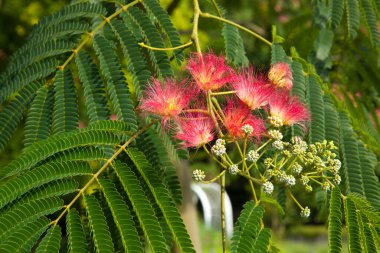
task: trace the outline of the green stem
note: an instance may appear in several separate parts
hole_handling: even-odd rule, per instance
[[[258,152],[269,144],[272,140],[273,139],[270,139],[268,140],[256,150]],[[263,153],[265,153],[264,151]]]
[[[196,112],[206,114],[208,115],[210,113],[206,110],[198,109],[185,109],[187,110],[183,110],[182,113],[187,113]]]
[[[218,13],[219,17],[222,17],[222,14],[215,0],[212,0],[212,3],[214,7]]]
[[[225,214],[225,174],[223,174],[220,179],[222,180],[220,180],[221,202],[221,207],[220,205],[221,211],[221,221],[222,237],[223,253],[226,253],[227,251],[226,237],[226,233]]]
[[[196,51],[200,54],[201,54],[201,50],[199,41],[198,30],[199,17],[201,13],[199,6],[198,0],[193,0],[194,10],[193,27],[191,38],[195,45],[196,49]]]
[[[208,155],[222,167],[222,168],[227,169],[227,166],[226,165],[222,163],[210,153],[205,145],[203,145],[203,148]]]
[[[220,137],[222,137],[224,136],[220,128],[217,120],[214,113],[213,106],[211,99],[211,91],[208,91],[207,94],[207,107],[209,114],[211,117],[219,134]]]
[[[226,95],[231,94],[236,94],[236,91],[225,91],[221,92],[212,92],[211,95],[212,96]]]
[[[290,196],[293,200],[299,207],[302,211],[304,208],[303,207],[297,200],[291,192],[290,190],[289,193]]]
[[[138,43],[139,46],[155,51],[170,51],[179,49],[184,48],[186,48],[192,45],[194,43],[191,41],[187,43],[179,46],[167,48],[160,48],[154,47],[147,45],[146,44],[142,42]]]
[[[242,159],[243,159],[244,156],[239,144],[237,141],[234,141],[235,144],[237,148]]]
[[[251,181],[259,185],[263,184],[262,183],[262,181],[258,179],[254,178],[249,175],[245,174],[247,173],[239,172],[238,174],[244,177],[250,181]]]
[[[243,168],[244,168],[247,173],[248,171],[246,160],[246,154],[247,144],[247,140],[248,136],[247,135],[244,139],[243,150],[243,158],[242,156],[243,163]]]
[[[212,101],[219,113],[224,119],[225,117],[224,113],[219,104],[216,98],[212,97],[214,98],[211,98]]]
[[[200,16],[204,18],[208,18],[218,20],[225,23],[229,24],[238,28],[252,35],[270,46],[272,46],[272,43],[260,35],[255,32],[240,25],[236,23],[226,19],[207,13],[200,13]]]
[[[217,176],[212,179],[204,181],[201,181],[202,183],[207,184],[211,183],[215,181],[225,174],[226,172],[226,170],[223,170],[222,172],[217,175]]]

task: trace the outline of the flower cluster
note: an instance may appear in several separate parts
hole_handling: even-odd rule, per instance
[[[309,145],[299,137],[294,137],[285,141],[284,132],[286,126],[299,125],[305,130],[310,117],[307,107],[294,96],[290,92],[293,85],[291,69],[288,64],[281,62],[273,65],[267,73],[258,72],[252,67],[236,70],[226,64],[224,57],[209,53],[201,54],[193,53],[185,69],[190,73],[188,79],[178,81],[171,78],[160,81],[156,79],[152,80],[141,101],[140,109],[144,112],[159,117],[165,130],[167,122],[174,129],[176,138],[181,141],[184,148],[196,148],[203,147],[208,154],[224,168],[215,180],[227,171],[232,175],[241,175],[259,185],[263,194],[272,194],[278,184],[291,190],[298,182],[304,187],[307,192],[311,192],[316,185],[328,190],[341,182],[339,174],[340,161],[336,159],[334,143],[326,141]],[[234,162],[226,151],[229,144],[238,148],[242,160]],[[202,182],[206,177],[204,171],[197,169],[193,174],[195,180]],[[301,207],[301,216],[306,217],[310,216],[310,208],[302,207],[292,194],[293,200]]]
[[[307,108],[288,92],[292,82],[291,70],[288,65],[284,63],[273,65],[268,74],[256,73],[253,68],[235,70],[226,64],[224,57],[209,53],[201,54],[193,53],[186,68],[192,78],[178,81],[170,78],[161,81],[153,79],[141,100],[140,110],[160,117],[164,125],[169,121],[174,122],[178,133],[176,137],[183,142],[183,147],[199,147],[213,140],[218,126],[227,132],[229,139],[238,140],[247,137],[258,140],[266,133],[266,125],[272,125],[276,127],[298,124],[303,125],[308,119]],[[214,105],[210,97],[216,92],[228,88],[233,89],[227,92],[234,93],[226,102],[218,107]],[[205,100],[207,104],[207,110],[203,107]],[[269,112],[266,116],[261,114]]]

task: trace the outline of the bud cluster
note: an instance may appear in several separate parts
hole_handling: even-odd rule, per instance
[[[324,141],[309,145],[299,137],[293,137],[290,142],[285,142],[278,140],[272,132],[270,135],[273,140],[272,146],[277,150],[282,150],[281,155],[275,160],[270,157],[264,159],[264,164],[266,169],[264,175],[266,179],[274,182],[281,183],[287,187],[291,187],[295,185],[297,181],[304,187],[307,192],[311,192],[313,188],[312,184],[321,186],[324,190],[329,191],[335,184],[338,185],[341,181],[339,174],[339,170],[341,166],[341,162],[337,159],[334,151],[336,148],[333,142]]]

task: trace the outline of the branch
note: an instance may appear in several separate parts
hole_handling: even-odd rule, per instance
[[[80,197],[87,190],[103,171],[107,169],[110,164],[112,164],[112,163],[125,148],[140,135],[144,132],[152,125],[157,121],[152,121],[152,122],[142,128],[132,136],[113,154],[113,156],[108,159],[105,163],[91,178],[79,191],[77,195],[73,198],[71,202],[67,205],[65,207],[61,214],[53,221],[48,225],[57,225],[60,219],[68,212],[71,207]]]
[[[252,35],[270,46],[272,46],[272,43],[257,33],[251,30],[236,23],[232,21],[207,13],[200,13],[200,16],[204,18],[208,18],[213,19],[229,24],[238,28]]]
[[[140,46],[154,51],[170,51],[179,49],[184,48],[186,48],[192,45],[194,43],[191,41],[187,43],[179,46],[168,48],[160,48],[154,47],[147,45],[144,43],[142,42],[137,44]]]
[[[73,52],[63,64],[59,66],[56,67],[61,70],[65,69],[65,68],[78,53],[95,35],[101,29],[114,18],[118,16],[123,12],[128,10],[131,7],[141,2],[143,0],[136,0],[126,5],[122,5],[121,8],[114,13],[108,17],[105,17],[103,22],[98,25],[92,32],[88,33],[86,38],[84,38],[77,48],[73,49]]]

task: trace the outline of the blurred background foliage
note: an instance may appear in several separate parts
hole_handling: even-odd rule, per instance
[[[270,0],[263,1],[243,0],[219,0],[218,2],[226,12],[225,17],[253,30],[269,40],[272,38],[272,27],[276,26],[277,34],[284,38],[283,45],[287,53],[295,49],[300,56],[313,64],[325,83],[325,91],[333,93],[337,96],[337,104],[348,111],[353,121],[353,125],[357,133],[371,151],[380,159],[380,57],[379,48],[371,42],[368,32],[363,22],[355,38],[349,39],[347,35],[347,26],[344,16],[341,24],[332,31],[327,24],[329,10],[327,1],[319,0],[284,0],[280,1]],[[23,44],[33,25],[42,17],[57,10],[70,1],[66,0],[0,0],[0,72],[6,65],[10,55]],[[300,220],[297,209],[292,207],[292,203],[287,203],[287,214],[284,221],[274,211],[266,218],[280,238],[286,230],[287,236],[300,241],[295,235],[301,232],[303,240],[326,238],[326,231],[325,226],[327,215],[326,205],[327,197],[325,193],[321,192],[316,194],[310,205],[312,209],[312,216],[307,220]],[[191,33],[192,1],[188,0],[160,0],[172,17],[174,24],[182,36],[183,43],[189,41]],[[222,24],[211,20],[202,19],[200,25],[200,38],[203,50],[212,50],[217,53],[223,53]],[[270,64],[270,47],[241,31],[248,59],[258,70],[266,70]],[[236,178],[229,182],[228,191],[236,208],[236,218],[242,204],[249,199],[248,189],[242,189],[240,179]],[[216,165],[211,163],[201,151],[197,151],[197,160],[190,156],[192,167],[217,172]],[[16,156],[16,151],[20,150],[22,132],[18,131],[8,148],[8,152],[0,158],[1,163],[8,161]],[[283,249],[291,247],[289,252],[326,252],[327,244],[325,240],[323,248],[306,246],[309,251],[305,251],[305,246],[295,245],[290,242],[285,241],[278,244],[284,244]],[[210,1],[202,0],[202,9],[212,13],[216,13]],[[304,224],[313,225],[312,229],[299,225]],[[302,196],[302,192],[298,192],[297,196]],[[376,173],[379,175],[379,165]]]

